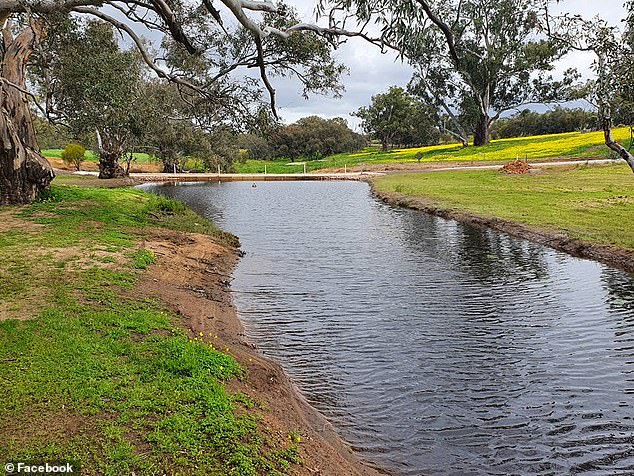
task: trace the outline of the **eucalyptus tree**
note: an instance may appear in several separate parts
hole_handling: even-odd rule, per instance
[[[272,136],[270,142],[275,157],[288,158],[293,162],[300,157],[309,160],[314,160],[340,153],[358,151],[367,145],[364,137],[352,131],[348,126],[347,122],[342,118],[325,119],[315,116],[310,116],[303,118],[288,126],[279,128]]]
[[[287,15],[288,7],[267,1],[249,0],[187,0],[177,1],[155,0],[0,0],[0,22],[2,29],[0,84],[0,204],[30,202],[49,184],[54,176],[51,166],[41,154],[36,140],[29,100],[43,108],[42,101],[30,91],[26,67],[31,57],[40,48],[52,22],[62,15],[95,18],[110,23],[135,46],[147,68],[159,77],[196,92],[204,97],[217,95],[222,89],[222,79],[234,77],[239,69],[252,67],[256,68],[274,106],[275,91],[267,74],[266,44],[294,40],[294,33],[307,34],[316,41],[318,36],[334,43],[337,37],[366,36],[360,33],[346,31],[336,26],[323,27],[297,22],[290,24],[280,21]],[[148,30],[175,44],[194,59],[205,58],[198,63],[215,69],[207,74],[192,75],[171,66],[153,46],[144,41],[137,31]],[[225,24],[237,23],[248,33],[254,54],[247,58],[224,65],[217,64],[213,58],[221,46],[208,40],[225,34]],[[306,64],[306,57],[301,57],[298,64]],[[280,65],[270,65],[279,73]],[[301,70],[297,76],[302,79]]]
[[[634,146],[634,1],[627,1],[626,6],[628,13],[625,22],[625,29],[620,48],[612,62],[614,71],[614,79],[616,80],[614,97],[613,102],[613,115],[616,124],[627,124],[630,128],[630,141],[629,150],[631,151]]]
[[[383,150],[387,150],[391,146],[398,144],[403,146],[430,145],[438,143],[440,133],[436,130],[435,112],[429,106],[406,92],[402,87],[391,87],[387,92],[376,95],[372,98],[372,102],[369,106],[360,108],[354,115],[362,119],[363,130],[374,138],[381,141]]]
[[[355,16],[362,24],[377,23],[381,26],[383,43],[395,49],[415,67],[415,73],[412,79],[412,90],[440,110],[439,116],[447,116],[453,125],[450,131],[466,145],[468,133],[473,132],[475,146],[489,143],[489,128],[504,112],[530,103],[556,99],[559,91],[569,80],[558,82],[551,77],[554,62],[564,54],[562,44],[548,37],[538,37],[543,0],[322,0],[322,10],[335,7]],[[464,124],[459,117],[462,106],[472,104],[478,108],[474,124]]]
[[[226,92],[221,101],[212,101],[190,91],[179,91],[174,84],[161,80],[151,80],[144,85],[140,110],[142,116],[148,118],[143,134],[139,138],[137,149],[144,150],[161,160],[164,173],[182,172],[186,158],[193,157],[203,158],[212,154],[211,135],[216,129],[225,127],[233,121],[233,115],[242,115],[242,105],[247,96],[239,96],[234,102]],[[245,95],[250,91],[244,91]]]
[[[62,17],[36,54],[32,67],[39,95],[45,98],[46,112],[49,118],[66,125],[74,137],[95,133],[101,178],[111,178],[125,176],[128,171],[119,165],[119,159],[129,152],[130,148],[142,134],[148,118],[141,111],[144,80],[140,57],[136,50],[121,50],[112,24],[97,20],[91,20],[83,25],[69,17]]]
[[[626,147],[615,140],[612,132],[614,125],[614,117],[616,113],[622,117],[632,114],[634,103],[634,0],[625,3],[628,12],[624,31],[598,17],[589,20],[576,15],[563,14],[559,15],[551,15],[548,11],[545,17],[547,31],[550,36],[567,45],[574,50],[592,53],[594,57],[591,67],[594,76],[577,89],[575,98],[583,98],[596,108],[601,128],[603,130],[606,146],[624,160],[634,172],[634,155]]]

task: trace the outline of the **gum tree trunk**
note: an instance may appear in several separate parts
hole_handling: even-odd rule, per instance
[[[103,135],[97,130],[97,137],[99,157],[99,179],[110,179],[126,177],[129,175],[119,162],[120,158],[124,156],[126,151],[124,144],[115,134],[111,134],[106,131]]]
[[[618,154],[620,158],[626,161],[634,173],[634,157],[631,152],[621,145],[613,138],[612,131],[613,124],[612,117],[612,108],[610,99],[610,92],[609,87],[605,86],[609,83],[608,75],[610,74],[607,68],[607,59],[605,54],[601,52],[597,52],[598,60],[598,72],[599,70],[597,95],[599,105],[598,110],[599,119],[604,133],[605,143],[607,147]]]
[[[474,131],[474,146],[479,146],[488,145],[490,142],[490,124],[489,117],[483,115],[479,117],[479,118]]]
[[[27,204],[33,202],[41,192],[47,188],[54,177],[53,168],[41,154],[37,142],[26,90],[25,72],[27,61],[42,33],[41,25],[34,24],[13,38],[8,25],[2,32],[4,51],[0,73],[0,205],[15,204]]]
[[[182,173],[183,171],[179,159],[175,157],[170,154],[163,155],[163,173]]]
[[[614,140],[612,133],[612,118],[608,115],[601,118],[602,126],[604,133],[605,143],[610,149],[618,154],[620,158],[626,161],[629,166],[634,173],[634,155],[624,147]]]

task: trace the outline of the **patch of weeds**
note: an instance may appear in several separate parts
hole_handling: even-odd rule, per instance
[[[299,455],[299,446],[301,442],[301,435],[297,432],[290,432],[288,436],[288,447],[283,449],[275,450],[269,453],[271,459],[275,464],[276,469],[286,471],[294,464],[301,464],[302,461]]]
[[[139,249],[132,255],[133,261],[133,267],[136,269],[147,269],[150,265],[154,264],[156,260],[155,255],[152,251],[145,249]]]

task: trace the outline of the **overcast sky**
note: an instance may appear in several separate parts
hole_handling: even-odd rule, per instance
[[[350,69],[349,74],[342,79],[346,89],[341,99],[313,95],[308,101],[301,96],[301,87],[293,81],[274,78],[274,85],[277,89],[279,112],[286,122],[291,122],[308,115],[317,115],[327,118],[344,117],[353,127],[357,127],[358,121],[354,118],[350,117],[350,113],[369,103],[372,96],[385,90],[392,85],[405,86],[408,82],[412,71],[410,67],[396,60],[393,54],[381,54],[377,48],[360,40],[351,40],[335,53],[338,59]],[[618,24],[624,16],[623,0],[564,0],[561,5],[562,10],[580,14],[589,18],[599,13],[612,24]],[[586,70],[591,60],[589,56],[577,53],[565,58],[560,67],[562,71],[569,67],[576,67],[580,70]],[[313,11],[316,0],[288,0],[299,12],[305,21],[314,21]]]

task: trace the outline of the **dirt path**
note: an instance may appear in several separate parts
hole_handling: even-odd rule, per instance
[[[493,170],[499,170],[509,161],[482,162],[484,161],[468,162],[445,162],[435,161],[437,162],[407,163],[393,163],[350,167],[346,169],[348,173],[358,173],[363,172],[368,175],[375,174],[393,174],[422,173],[448,171]],[[616,163],[611,159],[597,159],[590,158],[582,160],[561,158],[552,158],[532,161],[528,164],[535,168],[546,167],[574,167],[580,165],[603,165]],[[323,169],[318,172],[337,174],[344,172],[344,169],[337,168],[333,169]]]
[[[72,172],[56,169],[56,173],[67,175],[72,175],[82,180],[84,186],[111,187],[132,186],[152,182],[174,182],[259,181],[343,180],[352,181],[366,180],[375,176],[388,174],[421,173],[448,171],[490,170],[500,170],[505,163],[475,162],[425,162],[420,164],[414,163],[401,163],[358,166],[345,169],[341,168],[323,169],[309,172],[305,174],[300,173],[294,174],[250,174],[184,173],[178,174],[154,173],[131,173],[129,178],[109,180],[100,180],[96,178],[97,172],[92,171]],[[564,159],[546,159],[528,163],[533,167],[572,167],[580,165],[603,165],[616,163],[611,159],[588,159],[584,160]]]
[[[325,418],[306,402],[286,376],[279,365],[261,356],[253,346],[247,342],[230,295],[231,274],[238,259],[237,250],[229,250],[216,244],[208,236],[165,231],[157,231],[153,236],[148,238],[143,246],[156,254],[157,261],[143,277],[137,289],[142,295],[159,299],[180,316],[180,324],[194,336],[202,334],[204,339],[214,343],[215,347],[228,352],[249,370],[247,380],[229,385],[231,390],[247,394],[265,409],[261,413],[265,430],[285,439],[290,432],[298,431],[301,435],[300,453],[304,464],[295,468],[292,474],[300,475],[343,476],[373,476],[381,473],[360,462],[345,443],[339,438]]]

